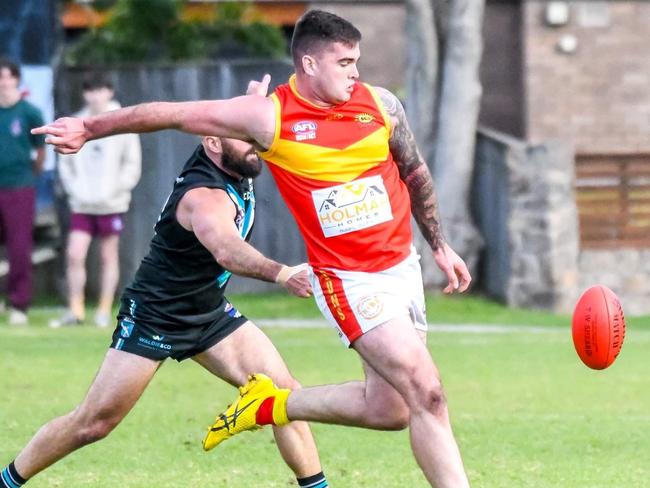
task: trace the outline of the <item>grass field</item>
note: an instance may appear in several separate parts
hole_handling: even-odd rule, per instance
[[[620,357],[610,370],[594,372],[581,365],[573,350],[567,317],[510,310],[477,298],[454,300],[433,298],[428,311],[432,323],[489,323],[545,326],[534,334],[517,329],[501,333],[439,332],[430,333],[430,349],[442,371],[456,432],[473,487],[632,488],[650,487],[650,326],[647,318],[628,319],[628,334]],[[216,411],[233,398],[234,390],[216,380],[191,362],[163,366],[135,410],[108,439],[77,452],[30,482],[30,487],[278,487],[292,486],[294,477],[279,459],[269,430],[240,436],[206,455],[199,446],[204,430]],[[0,465],[9,461],[43,422],[72,408],[84,394],[106,349],[110,332],[87,328],[52,331],[44,326],[52,312],[36,310],[32,315],[33,327],[26,329],[10,329],[0,322],[0,440]],[[313,425],[324,466],[332,487],[427,487],[409,452],[407,432],[383,433],[321,425]],[[325,329],[272,329],[266,330],[303,384],[329,383],[362,377],[355,354],[343,348],[332,331]],[[252,303],[246,296],[232,300],[252,317],[280,316],[311,317],[316,315],[308,303],[269,296]]]

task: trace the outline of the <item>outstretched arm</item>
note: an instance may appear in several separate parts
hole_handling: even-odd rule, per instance
[[[456,289],[462,292],[468,288],[471,278],[467,267],[461,258],[445,243],[441,228],[434,183],[426,162],[418,150],[414,135],[410,128],[403,106],[397,97],[388,90],[377,87],[377,91],[391,120],[391,134],[389,145],[392,156],[399,169],[400,176],[408,188],[412,208],[412,212],[421,232],[433,251],[436,263],[447,276],[449,283],[444,292],[449,293]]]
[[[53,123],[32,130],[32,134],[47,134],[46,142],[55,146],[57,152],[65,154],[77,152],[86,141],[122,133],[140,133],[151,132],[167,129],[174,129],[193,134],[234,138],[248,141],[265,150],[272,143],[275,127],[275,116],[273,102],[265,97],[258,95],[248,95],[225,100],[170,103],[166,102],[155,102],[136,105],[86,118],[65,117],[57,120]]]
[[[236,209],[234,205],[224,190],[205,188],[197,188],[187,192],[178,204],[176,215],[179,223],[188,230],[194,232],[200,242],[210,251],[221,266],[235,274],[270,282],[275,282],[286,288],[291,294],[301,297],[310,297],[312,292],[305,266],[288,267],[266,257],[243,239],[234,223]]]

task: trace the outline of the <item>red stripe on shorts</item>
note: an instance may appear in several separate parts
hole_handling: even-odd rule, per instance
[[[321,269],[315,270],[328,307],[340,328],[350,342],[351,343],[363,334],[362,329],[355,316],[345,294],[342,280],[331,271]]]

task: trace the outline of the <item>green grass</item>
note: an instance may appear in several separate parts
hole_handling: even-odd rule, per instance
[[[455,430],[473,488],[641,488],[650,485],[650,419],[649,358],[650,332],[643,322],[630,326],[621,356],[610,369],[595,373],[580,364],[572,348],[568,326],[534,314],[516,312],[510,317],[498,308],[474,299],[467,301],[447,301],[437,317],[429,307],[431,319],[458,323],[463,312],[477,324],[480,305],[503,324],[550,323],[556,326],[543,333],[472,334],[468,333],[431,333],[430,349],[443,374]],[[207,455],[199,448],[204,429],[217,410],[231,400],[235,391],[190,362],[170,362],[162,368],[135,409],[109,438],[72,455],[32,480],[30,487],[249,487],[285,487],[293,485],[291,472],[280,461],[268,429],[232,440]],[[36,310],[32,315],[35,325],[28,329],[10,329],[0,323],[0,453],[0,464],[10,461],[42,423],[73,408],[83,396],[105,352],[110,332],[87,328],[52,331],[43,326],[49,313]],[[313,425],[323,463],[333,488],[427,486],[410,454],[407,432],[385,433],[322,425]],[[343,348],[332,331],[325,329],[268,329],[268,333],[300,381],[307,385],[342,381],[362,377],[356,354]],[[236,303],[249,314],[254,306],[237,297]],[[263,313],[264,298],[255,313]],[[280,303],[275,296],[268,303]]]

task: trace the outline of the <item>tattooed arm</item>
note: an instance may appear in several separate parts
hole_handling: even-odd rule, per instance
[[[418,150],[413,133],[410,128],[402,105],[395,95],[382,88],[376,88],[391,120],[391,134],[389,145],[391,153],[399,169],[401,179],[405,182],[408,189],[411,201],[413,215],[425,239],[434,251],[440,248],[444,242],[441,229],[433,180],[426,163]]]
[[[436,195],[433,180],[427,165],[417,147],[414,135],[409,126],[403,106],[396,96],[386,89],[377,87],[376,90],[382,101],[391,121],[391,136],[389,142],[389,147],[394,160],[399,169],[401,179],[405,182],[409,192],[413,215],[425,239],[433,251],[436,263],[447,276],[449,280],[448,286],[444,290],[447,294],[456,289],[462,292],[468,288],[471,278],[467,267],[461,258],[445,243],[442,233]]]

